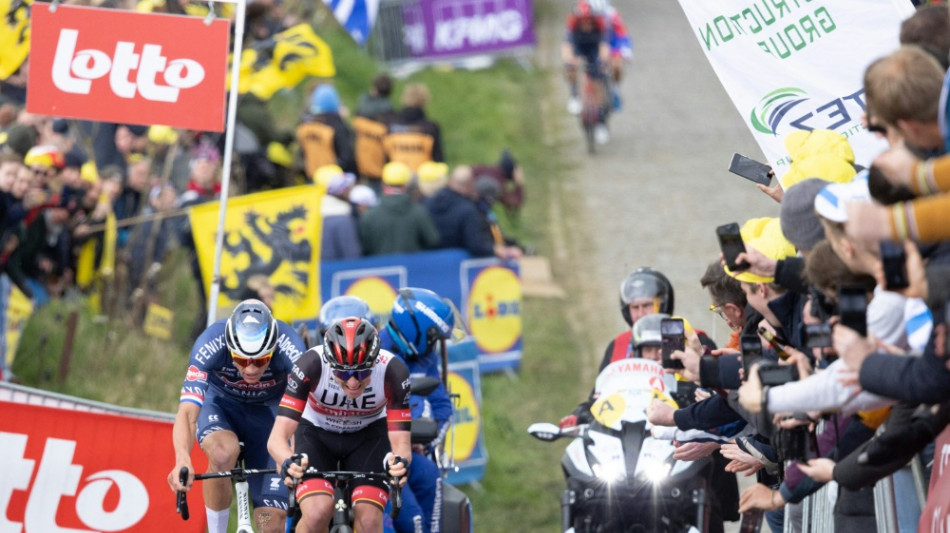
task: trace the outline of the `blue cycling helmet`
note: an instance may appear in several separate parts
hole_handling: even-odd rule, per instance
[[[428,355],[438,341],[450,338],[454,326],[455,318],[452,305],[430,290],[409,287],[400,289],[393,305],[390,319],[386,327],[398,351],[407,358],[414,358]]]
[[[348,317],[357,317],[365,319],[376,328],[377,324],[377,318],[365,301],[358,297],[345,295],[332,298],[324,303],[320,310],[318,319],[319,335],[321,339],[330,328],[331,325],[338,320]]]

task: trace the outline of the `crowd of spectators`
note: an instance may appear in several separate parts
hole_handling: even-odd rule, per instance
[[[890,145],[865,168],[857,164],[844,136],[828,131],[797,132],[785,139],[792,166],[781,178],[781,188],[760,188],[781,203],[775,218],[739,220],[745,250],[730,267],[723,256],[712,258],[701,280],[715,310],[734,332],[725,349],[712,350],[691,333],[686,348],[671,355],[685,364],[680,376],[713,393],[678,409],[660,401],[653,401],[647,415],[652,424],[676,428],[679,459],[720,452],[729,462],[724,470],[756,477],[757,483],[740,494],[739,512],[763,511],[771,532],[783,531],[782,518],[790,519],[795,531],[802,527],[801,501],[834,480],[834,531],[879,531],[873,485],[891,475],[896,526],[899,531],[937,531],[944,526],[950,477],[945,473],[950,415],[950,358],[947,343],[950,314],[950,135],[947,99],[950,22],[947,5],[924,6],[902,24],[901,46],[865,69],[866,126]],[[690,441],[689,430],[714,431],[732,422],[746,427],[727,443]],[[924,474],[922,493],[932,475],[928,501],[919,500],[910,463],[917,461]],[[802,165],[816,150],[824,155],[821,164]]]

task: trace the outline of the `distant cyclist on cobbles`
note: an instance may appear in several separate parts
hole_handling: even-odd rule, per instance
[[[239,304],[228,319],[215,322],[198,337],[192,349],[187,372],[181,391],[179,409],[172,429],[176,463],[167,481],[174,491],[188,490],[192,486],[194,470],[190,456],[195,437],[209,459],[209,472],[226,471],[235,467],[240,451],[239,442],[243,442],[245,467],[252,469],[274,468],[274,463],[267,452],[267,438],[277,413],[277,407],[293,365],[305,350],[304,343],[291,326],[274,318],[266,305],[257,299],[248,299]],[[280,485],[276,475],[249,477],[250,492],[254,508],[255,521],[265,533],[283,531],[288,492]],[[202,483],[209,533],[226,533],[228,524],[232,493],[230,479],[207,479]],[[186,487],[179,484],[180,467],[187,467],[190,473]]]
[[[404,363],[388,351],[380,349],[378,332],[366,319],[350,316],[331,325],[324,338],[324,344],[310,349],[301,356],[291,373],[268,443],[268,451],[280,466],[281,476],[299,481],[295,494],[302,515],[296,532],[326,532],[332,518],[334,489],[330,482],[320,478],[303,478],[303,471],[310,465],[321,471],[340,470],[380,473],[385,468],[389,475],[403,477],[408,473],[411,453],[409,394],[409,372]],[[387,487],[380,481],[366,480],[352,490],[355,530],[363,533],[382,532],[383,512],[389,497]],[[294,453],[305,454],[299,465],[292,461]],[[294,447],[289,444],[292,436]]]
[[[413,376],[426,376],[440,379],[438,347],[451,337],[455,322],[454,307],[431,290],[407,287],[399,290],[393,305],[389,322],[380,332],[382,345],[404,360]],[[420,506],[424,517],[423,527],[405,520],[401,514],[394,524],[398,533],[425,531],[441,532],[441,510],[438,504],[442,498],[442,477],[438,466],[426,453],[426,446],[437,446],[443,438],[453,413],[453,405],[444,385],[440,384],[436,390],[424,397],[411,397],[412,418],[431,418],[437,421],[440,428],[439,437],[429,445],[413,444],[413,467],[408,480],[409,491],[404,491],[403,510]]]
[[[574,6],[571,13],[567,18],[565,39],[562,45],[562,59],[564,63],[571,96],[568,103],[568,111],[573,114],[580,113],[582,106],[578,92],[578,70],[585,67],[596,78],[604,81],[606,88],[606,77],[603,71],[606,67],[610,58],[609,31],[604,11],[595,8],[588,0],[580,0]],[[610,138],[606,126],[606,106],[600,113],[596,134],[598,142],[605,143]],[[602,96],[606,97],[606,90]]]

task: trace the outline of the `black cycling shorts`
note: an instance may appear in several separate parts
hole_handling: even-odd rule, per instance
[[[341,470],[348,471],[385,473],[383,463],[386,456],[391,450],[386,419],[381,419],[373,422],[367,427],[352,433],[337,433],[322,429],[303,419],[294,433],[294,453],[307,453],[309,466],[321,471]],[[386,485],[380,481],[368,480],[359,485],[372,485],[387,491]]]

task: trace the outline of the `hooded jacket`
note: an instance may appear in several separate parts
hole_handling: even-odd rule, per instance
[[[382,197],[379,204],[361,215],[358,226],[359,236],[364,255],[372,255],[409,253],[435,247],[439,242],[439,233],[425,208],[413,202],[407,194],[389,194]]]

